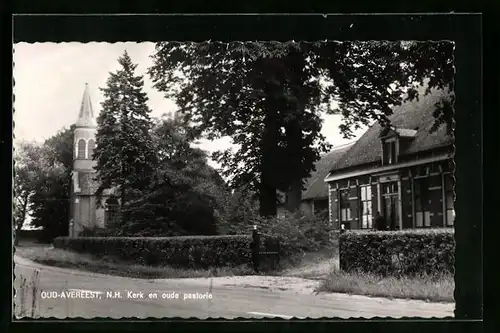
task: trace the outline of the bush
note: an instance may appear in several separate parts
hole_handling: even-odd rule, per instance
[[[422,230],[386,231],[348,231],[340,235],[339,242],[340,268],[348,272],[356,271],[384,275],[415,275],[422,274],[431,275],[454,272],[454,257],[455,245],[453,229],[426,229]]]
[[[23,242],[30,242],[45,243],[49,243],[53,240],[52,239],[48,239],[47,235],[43,229],[33,230],[22,230],[23,229],[16,231],[16,232],[15,236],[18,241]]]
[[[104,237],[115,236],[109,228],[107,228],[96,226],[86,227],[84,226],[82,231],[80,232],[79,236],[82,237]]]
[[[254,217],[253,222],[258,228],[261,233],[270,237],[278,239],[280,243],[281,257],[293,260],[300,257],[307,252],[315,252],[326,249],[334,249],[336,244],[332,238],[334,230],[330,227],[327,217],[319,215],[315,216],[309,215],[301,215],[285,212],[283,217],[278,218],[268,218]]]
[[[236,235],[232,236],[189,236],[148,238],[134,237],[80,237],[74,238],[64,237],[56,238],[53,243],[54,247],[69,250],[80,253],[85,253],[100,257],[106,256],[113,257],[140,265],[159,266],[166,265],[181,268],[202,268],[232,266],[232,267],[251,263],[251,250],[250,245],[253,238],[249,235]]]

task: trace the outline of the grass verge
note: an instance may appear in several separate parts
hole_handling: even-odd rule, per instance
[[[317,291],[328,292],[333,292],[353,294],[379,297],[423,300],[433,302],[454,302],[454,277],[450,274],[445,274],[433,276],[401,277],[382,277],[377,275],[364,273],[350,273],[344,272],[338,269],[334,269],[329,273],[327,277],[320,285]]]
[[[262,275],[292,276],[310,279],[321,279],[322,281],[317,291],[343,293],[390,298],[414,299],[435,302],[454,302],[454,279],[452,275],[409,277],[381,277],[376,275],[363,273],[349,273],[341,271],[337,268],[331,269],[331,260],[324,255],[315,253],[304,259],[303,263],[291,266],[287,265],[279,271],[271,273],[262,273]],[[197,269],[183,269],[165,266],[148,266],[133,264],[109,257],[97,258],[90,255],[76,253],[65,250],[47,247],[28,247],[20,246],[16,248],[16,253],[25,258],[41,264],[66,268],[71,268],[98,273],[137,278],[153,279],[158,278],[200,278],[231,276],[256,275],[252,268],[246,266],[219,268],[209,270]]]
[[[13,304],[14,306],[14,313],[17,318],[21,318],[26,317],[35,318],[37,314],[39,299],[39,270],[34,270],[31,277],[20,275],[22,276],[17,277],[19,280],[18,284],[15,288],[15,296]]]
[[[16,247],[16,253],[22,257],[44,265],[66,268],[72,268],[97,273],[114,275],[126,277],[151,279],[168,278],[191,278],[210,277],[231,276],[254,275],[253,270],[249,267],[245,266],[214,268],[209,270],[199,269],[183,269],[166,266],[148,266],[135,264],[123,261],[110,257],[97,258],[90,255],[77,253],[70,251],[48,247],[33,247]]]

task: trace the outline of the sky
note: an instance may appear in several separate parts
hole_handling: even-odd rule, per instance
[[[175,102],[166,98],[153,88],[152,82],[146,73],[152,62],[151,56],[154,51],[154,43],[148,42],[137,43],[133,42],[121,43],[19,43],[14,45],[14,133],[15,141],[22,140],[42,142],[65,127],[67,128],[76,121],[85,85],[88,83],[95,112],[99,112],[103,98],[99,88],[104,87],[110,72],[119,69],[117,60],[126,49],[134,63],[138,64],[135,74],[144,75],[144,90],[148,95],[153,117],[160,117],[163,113],[175,112],[176,108]],[[336,115],[329,115],[324,117],[322,133],[332,145],[337,146],[351,142],[361,135],[365,129],[358,130],[354,139],[344,140],[338,129],[341,119]],[[230,137],[214,141],[202,140],[199,146],[209,152],[230,147],[231,143]],[[216,163],[210,161],[211,166],[218,167]]]

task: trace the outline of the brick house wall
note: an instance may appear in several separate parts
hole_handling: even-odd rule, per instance
[[[331,225],[334,229],[338,229],[340,228],[339,221],[339,210],[338,199],[339,201],[338,192],[339,192],[337,188],[338,183],[334,182],[332,182],[328,184],[329,188],[329,218]]]
[[[372,223],[375,223],[375,219],[378,211],[379,211],[378,204],[378,186],[376,182],[377,181],[372,181],[371,187],[372,199]]]
[[[410,178],[406,176],[407,177],[402,177],[401,182],[401,190],[402,212],[402,225],[403,229],[413,228],[413,211],[412,190],[412,186]]]
[[[416,193],[415,187],[419,185],[420,196],[419,205],[422,209],[420,214],[427,222],[421,227],[444,227],[446,216],[451,214],[447,210],[453,203],[449,197],[450,187],[449,183],[444,189],[443,178],[451,179],[450,173],[453,165],[449,162],[438,163],[422,165],[407,169],[401,169],[399,173],[401,188],[401,222],[403,230],[416,227]],[[350,229],[360,229],[362,225],[362,208],[360,186],[369,184],[371,178],[371,187],[372,227],[379,207],[379,190],[378,177],[371,175],[361,177],[329,182],[329,213],[330,221],[336,229],[340,228],[341,217],[340,210],[340,191],[347,190],[349,206],[352,220],[348,221]]]

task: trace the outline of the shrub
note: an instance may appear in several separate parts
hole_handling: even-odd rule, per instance
[[[107,228],[96,226],[93,226],[89,227],[83,227],[83,229],[79,235],[82,237],[105,237],[114,236],[109,228]]]
[[[307,252],[314,252],[329,248],[335,248],[335,243],[331,238],[333,234],[333,230],[328,223],[328,218],[320,215],[318,216],[293,214],[286,212],[281,218],[268,218],[254,217],[253,224],[256,225],[261,233],[270,237],[278,239],[280,243],[281,257],[294,260]]]
[[[54,247],[93,255],[99,257],[105,256],[114,257],[142,265],[158,266],[165,265],[184,268],[202,268],[232,266],[237,266],[251,263],[251,250],[250,245],[253,238],[249,235],[232,235],[230,236],[191,236],[144,238],[140,237],[79,237],[75,238],[61,237],[54,240]]]
[[[432,275],[440,273],[454,273],[454,254],[455,246],[453,229],[425,229],[423,230],[385,231],[348,231],[340,235],[339,244],[340,266],[343,271],[356,271],[386,275],[410,275],[423,274]]]
[[[18,241],[25,242],[34,242],[45,243],[43,242],[49,243],[53,240],[52,239],[48,239],[47,235],[43,229],[40,229],[36,230],[17,230],[15,236]]]

